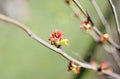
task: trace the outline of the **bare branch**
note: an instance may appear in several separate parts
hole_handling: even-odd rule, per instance
[[[110,26],[102,13],[102,12],[97,4],[95,0],[90,0],[90,1],[98,14],[101,21],[105,28],[106,31],[110,36],[111,34]]]
[[[116,29],[118,34],[119,42],[120,40],[120,28],[118,18],[116,10],[114,5],[112,1],[113,0],[108,0],[109,3],[111,7],[113,15],[114,15],[115,22],[116,24]]]
[[[83,13],[86,17],[87,15],[86,11],[82,8],[82,7],[77,0],[72,0]]]
[[[119,68],[120,68],[120,64],[118,60],[120,60],[119,56],[118,55],[116,50],[115,49],[115,48],[119,50],[120,49],[119,45],[116,44],[110,36],[108,40],[108,41],[111,45],[110,46],[105,44],[102,44],[102,47],[109,53],[111,53],[115,61]],[[97,12],[106,30],[108,34],[111,34],[110,28],[108,27],[110,27],[102,13],[95,0],[90,0]],[[89,20],[90,21],[92,26],[93,26],[94,31],[90,32],[90,34],[94,39],[97,43],[99,40],[99,36],[102,36],[103,35],[94,24],[91,19],[90,15],[86,12],[86,15],[85,15]],[[82,6],[77,2],[76,1],[77,4],[76,5],[81,8],[78,9],[82,10],[82,11],[84,15],[84,9],[80,7]],[[70,5],[72,7],[69,7],[73,10],[74,14],[76,12],[75,8],[71,8],[74,6]],[[79,14],[77,15],[80,20],[81,18],[81,17]],[[74,2],[75,4],[75,1]]]
[[[118,48],[120,47],[117,45],[116,44],[113,40],[112,37],[110,27],[107,21],[101,11],[95,0],[90,0],[90,1],[94,7],[99,16],[100,19],[105,28],[105,29],[110,36],[109,40],[110,42],[108,43],[111,43]],[[113,48],[115,47],[108,47],[110,48],[106,51],[109,51],[112,55],[116,63],[119,67],[120,69],[120,65],[119,61],[120,59],[118,54],[117,54],[115,49]],[[105,46],[106,45],[103,45],[104,49],[106,49]],[[114,49],[114,50],[113,51],[113,49]]]
[[[90,17],[89,18],[92,24],[92,26],[94,30],[99,36],[103,35],[99,30],[94,24],[90,16],[82,7],[77,0],[73,0],[73,1],[77,6],[83,13],[86,17],[86,18]],[[108,41],[114,48],[117,48],[115,49],[120,50],[120,46],[114,42],[110,37]],[[78,18],[81,19],[81,17]],[[73,11],[74,11],[74,10],[73,9]]]
[[[111,54],[115,61],[115,63],[120,69],[120,64],[119,60],[120,60],[119,56],[115,48],[114,47],[103,44],[102,46],[107,52]]]
[[[33,33],[32,32],[31,30],[26,27],[26,26],[15,20],[10,18],[3,15],[0,15],[0,20],[11,24],[15,25],[24,31],[33,39],[42,45],[52,50],[58,54],[59,54],[68,60],[73,62],[77,64],[81,67],[89,69],[96,71],[97,71],[97,67],[91,65],[86,63],[81,62],[75,59],[70,56],[65,52],[60,49],[53,46],[52,46],[43,40]],[[111,76],[117,79],[119,79],[120,77],[120,75],[112,72],[111,73],[107,71],[102,70],[104,71],[101,72],[107,75]]]
[[[49,44],[40,38],[36,35],[29,29],[24,25],[19,22],[15,20],[0,14],[0,20],[11,24],[15,25],[27,33],[31,38],[35,40],[39,43],[48,48],[52,50],[66,58],[68,60],[73,62],[77,64],[79,63],[80,66],[84,67],[84,65],[86,69],[87,68],[95,70],[97,69],[87,64],[81,63],[78,61],[74,59],[68,55],[63,51],[60,49],[55,47],[50,44]]]
[[[87,14],[87,16],[89,19],[95,32],[100,36],[103,35],[94,24],[89,14],[86,12]],[[108,41],[112,46],[118,50],[120,50],[120,46],[113,41],[111,37],[108,39]]]

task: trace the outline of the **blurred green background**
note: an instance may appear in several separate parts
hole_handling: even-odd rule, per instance
[[[2,22],[0,22],[0,79],[77,79],[75,74],[72,72],[67,72],[67,69],[68,61],[61,56],[50,50],[37,43],[37,42],[28,37],[22,30],[13,25]],[[83,59],[87,56],[89,52],[94,51],[91,49],[95,49],[95,44],[93,41],[92,37],[87,34],[87,33],[80,31],[79,26],[81,21],[75,18],[73,13],[69,7],[64,3],[64,0],[27,0],[28,9],[29,9],[27,16],[28,14],[28,16],[26,20],[20,20],[22,23],[27,25],[33,32],[46,41],[50,42],[47,40],[51,32],[57,29],[61,31],[64,33],[64,37],[68,39],[69,39],[69,46],[66,47],[64,46],[61,48],[65,51],[70,55],[79,60]],[[90,3],[89,0],[79,0],[79,1],[84,8],[89,12],[92,17],[93,21],[100,26],[100,21],[94,9]],[[96,72],[90,71],[89,70],[79,79],[98,79]],[[107,0],[97,0],[97,1],[101,8],[105,14],[107,9],[108,11],[108,4]],[[99,57],[98,55],[98,59],[99,61]],[[98,78],[102,79],[102,77]]]

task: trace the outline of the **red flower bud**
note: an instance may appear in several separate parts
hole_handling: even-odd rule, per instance
[[[105,61],[102,61],[99,66],[98,69],[99,75],[101,76],[106,74],[101,73],[103,72],[100,71],[105,70],[111,72],[112,70],[111,69]]]
[[[51,44],[56,46],[58,49],[61,45],[65,44],[63,45],[67,45],[68,40],[67,39],[63,39],[63,33],[62,33],[59,31],[55,31],[49,36],[48,40],[52,43]]]

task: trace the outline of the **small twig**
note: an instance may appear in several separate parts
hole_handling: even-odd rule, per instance
[[[84,67],[84,65],[86,69],[87,68],[91,69],[96,70],[96,68],[91,66],[87,64],[82,63],[74,59],[68,55],[63,51],[62,50],[51,45],[46,42],[33,33],[32,32],[31,30],[26,27],[26,26],[15,20],[7,17],[3,15],[0,14],[0,20],[6,22],[11,23],[9,24],[14,24],[15,25],[27,33],[31,38],[35,40],[39,43],[48,48],[56,52],[64,57],[68,60],[80,65],[80,66]]]
[[[98,14],[99,17],[101,21],[105,28],[106,31],[109,35],[113,35],[111,33],[110,26],[102,13],[102,12],[99,7],[95,0],[90,0],[90,1]],[[113,36],[109,36],[111,37]]]
[[[48,48],[52,50],[66,58],[68,60],[80,65],[80,66],[84,67],[84,65],[86,69],[87,68],[91,69],[96,70],[96,68],[91,66],[87,64],[82,63],[74,59],[68,55],[63,51],[60,49],[55,47],[50,44],[49,44],[40,38],[29,29],[24,25],[19,22],[15,20],[0,14],[0,20],[11,24],[15,25],[27,33],[31,38],[35,40],[39,43]]]
[[[102,47],[109,53],[110,53],[115,61],[116,65],[120,68],[120,64],[119,60],[120,60],[119,56],[115,48],[114,47],[103,44],[102,43]]]
[[[89,17],[91,23],[94,30],[99,36],[103,35],[99,30],[94,24],[89,14],[89,13],[86,12],[82,7],[77,0],[73,0],[73,1],[77,6],[83,13],[87,18]],[[120,50],[120,46],[115,43],[110,37],[108,41],[114,48],[117,48],[115,49]],[[80,16],[79,19],[81,19]]]
[[[76,0],[73,0],[73,1],[82,12],[89,20],[90,21],[92,26],[94,30],[93,32],[90,32],[90,34],[95,40],[96,41],[98,42],[99,38],[99,36],[102,36],[103,35],[94,24],[92,20],[91,19],[90,15],[86,12]],[[103,15],[101,11],[96,3],[97,2],[95,2],[92,0],[92,3],[96,10],[103,24],[104,25],[107,32],[107,33],[111,35],[111,31],[110,30],[109,25]],[[115,48],[119,50],[120,49],[119,45],[118,45],[113,41],[111,37],[110,37],[108,41],[111,45],[109,45],[113,47],[109,47],[108,45],[102,44],[103,48],[107,51],[113,55],[114,55],[115,58],[115,54],[116,55],[118,54],[115,52],[116,50],[115,51],[111,50]],[[118,57],[113,59],[115,59],[116,64],[117,63],[120,63],[118,62],[119,58]],[[72,5],[71,8],[73,10],[74,14],[76,10],[72,8]],[[81,19],[81,18],[78,14],[78,18]],[[119,64],[118,64],[119,68],[120,66]],[[107,45],[107,49],[106,47]]]
[[[105,45],[105,44],[102,44],[103,47],[107,52],[111,53],[115,61],[117,63],[118,67],[120,67],[120,65],[118,61],[119,60],[119,58],[116,52],[115,52],[116,50],[114,51],[112,49],[116,48],[117,49],[119,50],[120,48],[119,45],[116,44],[112,39],[111,37],[108,39],[108,41],[112,46],[110,47],[111,46]],[[106,20],[104,17],[101,11],[99,8],[97,4],[94,0],[91,0],[92,3],[95,8],[104,26],[105,26],[105,28],[108,33],[108,34],[112,34],[110,33],[110,28],[109,28],[110,27]],[[91,22],[92,27],[93,27],[94,31],[93,32],[90,32],[90,34],[95,39],[96,42],[98,42],[99,39],[99,36],[102,36],[103,34],[97,29],[97,27],[94,25],[94,23],[92,22],[90,15],[86,12],[86,16],[89,20]],[[83,9],[81,9],[81,5],[77,2],[77,6],[79,6],[80,5],[80,10],[84,11]],[[73,10],[74,13],[76,10],[72,8],[72,6],[71,7],[72,10]],[[81,17],[78,15],[78,18],[81,19]],[[98,35],[95,34],[95,32],[97,33]],[[117,58],[114,56],[117,55]],[[106,46],[108,47],[106,48]],[[96,31],[94,32],[94,31]],[[98,35],[100,35],[98,36]]]
[[[74,13],[75,16],[79,18],[82,16],[79,16],[83,13],[79,13],[81,12],[77,10],[74,6],[70,4],[69,6]],[[82,20],[82,19],[83,18],[79,19]]]
[[[72,0],[83,13],[86,17],[87,15],[86,11],[82,8],[82,7],[77,0]]]
[[[109,37],[108,41],[111,45],[119,51],[120,51],[120,46],[116,43],[110,38]]]
[[[114,15],[115,22],[116,24],[116,29],[118,34],[118,38],[120,42],[120,28],[118,18],[116,10],[114,5],[112,1],[113,0],[108,0],[109,3],[111,7],[113,15]]]
[[[103,35],[94,24],[89,14],[86,12],[87,14],[88,19],[89,17],[89,21],[90,21],[92,26],[94,30],[99,36]],[[112,46],[118,50],[120,50],[120,46],[113,41],[111,37],[109,37],[108,41]]]
[[[115,47],[119,48],[119,46],[115,44],[115,43],[112,38],[111,31],[109,27],[110,27],[107,21],[103,15],[100,9],[95,0],[90,0],[90,1],[94,7],[99,16],[100,19],[105,28],[105,29],[110,36],[109,40],[110,42],[108,43],[112,43]],[[115,48],[111,47],[109,49],[109,53],[110,51],[116,63],[119,67],[120,69],[120,65],[119,60],[120,60],[119,55],[115,52],[116,50],[113,51],[113,49]]]
[[[116,63],[116,64],[120,70],[120,60],[119,62],[120,58],[119,55],[118,55],[116,50],[112,47],[111,48],[112,55]]]
[[[84,68],[90,69],[96,71],[97,71],[97,67],[91,65],[86,63],[81,62],[75,59],[70,56],[65,52],[60,49],[53,46],[52,46],[43,40],[33,33],[32,32],[31,30],[26,27],[26,26],[15,20],[10,18],[3,15],[0,15],[0,20],[11,24],[15,25],[24,31],[33,39],[42,45],[54,51],[58,54],[59,54],[68,60],[73,62]],[[120,77],[118,74],[111,72],[111,73],[107,71],[102,70],[104,71],[101,72],[107,75],[111,76],[117,79],[119,79]]]
[[[90,21],[91,21],[93,26],[92,26],[95,31],[98,35],[102,35],[102,34],[97,28],[92,21],[88,13],[86,13],[88,12],[84,10],[77,0],[72,0],[82,12],[86,17],[87,19],[89,16]],[[70,7],[73,11],[75,14],[75,9],[71,7]],[[82,19],[80,18],[82,17],[78,16],[80,20]]]
[[[99,36],[95,33],[97,32],[91,31],[90,34],[97,43],[99,40]]]

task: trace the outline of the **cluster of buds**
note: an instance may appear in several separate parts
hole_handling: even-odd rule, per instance
[[[68,72],[72,71],[77,74],[80,73],[80,67],[71,61],[70,61],[68,65],[68,71],[67,69]]]
[[[105,61],[102,61],[99,66],[98,69],[99,75],[101,76],[106,74],[101,73],[103,72],[100,71],[105,70],[111,72],[113,71],[111,69]]]
[[[63,38],[63,33],[61,33],[61,32],[56,30],[56,31],[53,32],[48,39],[51,43],[51,44],[57,46],[55,47],[60,48],[62,44],[63,45],[68,45],[68,40]]]
[[[97,70],[99,73],[97,73],[101,76],[106,75],[102,73],[102,70],[105,70],[109,72],[112,72],[112,70],[105,61],[101,61],[101,62],[98,67]],[[91,64],[93,66],[97,66],[97,63],[95,61],[91,60],[90,60],[89,64]]]
[[[107,34],[102,34],[104,35],[100,36],[99,41],[100,43],[104,43],[105,42],[109,39],[109,35]]]
[[[80,29],[84,31],[92,31],[92,27],[90,22],[89,19],[86,20],[80,23]]]

